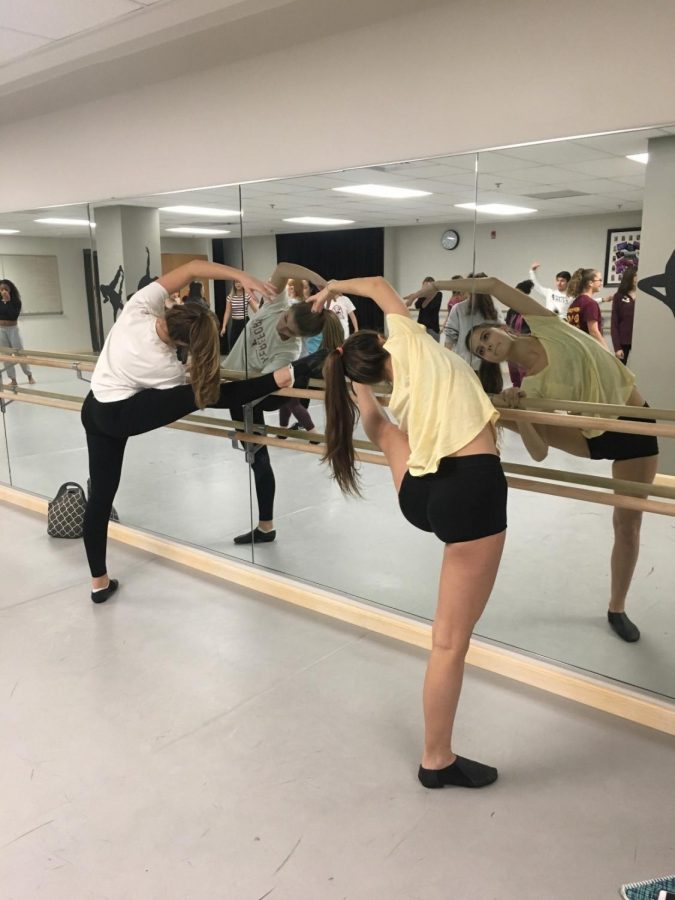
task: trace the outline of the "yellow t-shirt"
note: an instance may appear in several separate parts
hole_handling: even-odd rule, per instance
[[[389,314],[386,318],[389,336],[384,346],[391,356],[394,378],[389,408],[408,437],[411,451],[407,464],[411,475],[420,476],[436,472],[441,459],[459,451],[478,435],[487,423],[495,423],[500,415],[490,402],[473,370],[459,355],[444,348],[427,334],[424,327],[399,314]]]
[[[594,338],[554,316],[532,316],[525,319],[533,335],[543,344],[549,363],[539,374],[524,377],[521,387],[527,396],[554,399],[625,405],[632,392],[636,376],[610,352],[600,345]],[[602,430],[581,430],[585,437],[592,438],[602,434]]]

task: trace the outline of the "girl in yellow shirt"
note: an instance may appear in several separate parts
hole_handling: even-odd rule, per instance
[[[383,451],[391,470],[403,515],[417,527],[434,533],[445,543],[437,607],[432,630],[432,647],[424,684],[425,742],[418,778],[425,787],[436,788],[452,785],[475,788],[489,784],[497,778],[497,769],[457,756],[452,750],[452,729],[462,683],[465,657],[473,630],[489,598],[497,572],[505,540],[507,487],[496,449],[494,423],[498,416],[469,364],[444,349],[419,325],[411,321],[403,300],[382,277],[371,277],[332,282],[315,297],[314,310],[320,310],[332,296],[344,293],[372,298],[385,314],[390,338],[385,339],[374,331],[360,330],[327,356],[323,371],[326,387],[326,458],[342,491],[359,494],[353,443],[353,430],[358,411],[369,439]],[[392,382],[390,408],[400,424],[397,428],[384,414],[370,386],[383,381]],[[353,395],[348,388],[346,378],[352,381]]]
[[[501,361],[516,362],[526,370],[521,389],[511,389],[503,392],[497,404],[515,407],[524,396],[625,405],[629,414],[630,408],[648,405],[635,386],[635,376],[611,353],[590,336],[560,320],[535,300],[495,278],[449,282],[460,289],[487,291],[523,315],[531,329],[531,335],[512,335],[500,328],[485,324],[474,329],[469,338],[470,349],[498,374]],[[609,431],[563,428],[526,424],[518,428],[528,451],[538,461],[544,458],[550,445],[579,457],[613,460],[612,473],[614,478],[652,484],[658,464],[658,443],[655,437]],[[623,640],[634,643],[641,633],[625,613],[625,603],[638,557],[642,512],[616,507],[613,513],[614,544],[611,556],[611,593],[608,611],[608,623]],[[490,388],[485,380],[487,391],[497,392],[502,389],[497,380]],[[442,288],[445,282],[437,282],[435,287]]]

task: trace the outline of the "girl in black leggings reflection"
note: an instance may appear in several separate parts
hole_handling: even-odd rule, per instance
[[[108,336],[93,373],[91,389],[83,404],[82,421],[87,434],[91,489],[84,520],[84,541],[92,578],[92,600],[97,603],[107,600],[117,589],[118,581],[108,577],[106,565],[107,528],[113,500],[119,484],[126,441],[131,436],[144,433],[169,424],[203,407],[228,408],[232,405],[248,403],[294,383],[292,368],[287,366],[258,378],[224,384],[220,383],[219,333],[217,318],[200,304],[176,304],[166,309],[169,296],[195,279],[239,279],[246,289],[270,297],[275,291],[273,286],[229,266],[195,260],[164,275],[138,292],[129,300]],[[189,357],[189,383],[186,363]]]

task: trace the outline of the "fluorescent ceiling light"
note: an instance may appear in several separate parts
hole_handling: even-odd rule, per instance
[[[20,231],[16,229],[0,229],[0,234],[3,235],[8,235],[13,234],[20,233]]]
[[[85,226],[96,228],[95,223],[85,219],[65,218],[40,218],[40,219],[33,220],[38,223],[56,225]]]
[[[221,217],[224,216],[240,216],[241,212],[237,210],[221,209],[196,206],[171,206],[160,208],[160,211],[186,215],[200,215]]]
[[[176,233],[198,235],[224,235],[232,233],[228,230],[211,228],[206,228],[185,226],[183,227],[179,227],[167,228],[166,231]]]
[[[363,184],[350,186],[333,188],[334,191],[349,193],[379,198],[396,199],[405,199],[430,195],[432,192],[375,184]]]
[[[648,163],[649,155],[648,153],[639,153],[641,154],[627,155],[626,159],[632,160],[645,165]]]
[[[287,218],[283,219],[284,222],[309,225],[315,225],[336,226],[341,225],[354,224],[354,220],[308,216],[301,217]]]
[[[470,203],[454,204],[455,207],[460,208],[474,210],[478,212],[505,216],[534,213],[538,211],[537,209],[497,203],[480,204]]]

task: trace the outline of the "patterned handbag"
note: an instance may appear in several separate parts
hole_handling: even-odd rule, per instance
[[[54,499],[48,503],[48,535],[61,538],[81,538],[83,533],[83,522],[86,505],[86,500],[84,490],[78,483],[67,482],[60,487]]]

